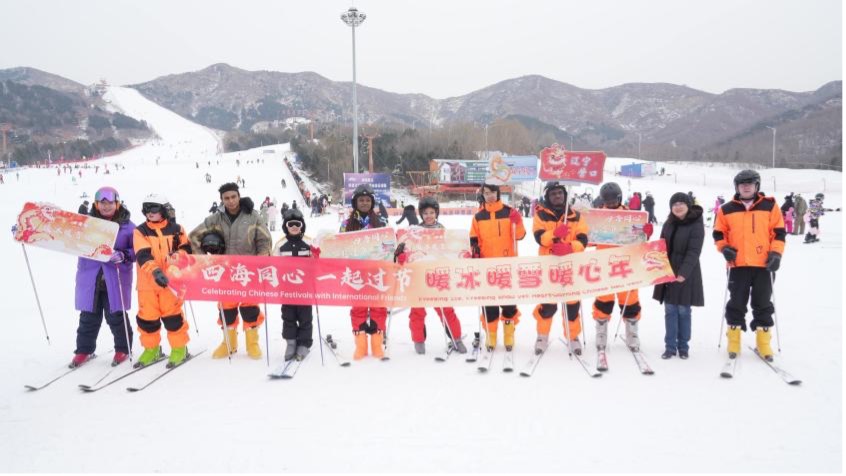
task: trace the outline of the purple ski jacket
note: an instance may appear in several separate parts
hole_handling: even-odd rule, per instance
[[[75,306],[78,311],[93,312],[96,293],[98,273],[102,270],[104,282],[106,286],[110,310],[111,313],[132,308],[131,295],[133,279],[133,263],[136,259],[133,244],[133,232],[136,226],[130,219],[130,213],[122,204],[112,219],[120,225],[114,248],[124,253],[127,258],[122,264],[116,265],[109,262],[102,262],[80,257],[77,266],[75,293]],[[90,215],[97,218],[103,218],[93,206]],[[118,274],[116,267],[120,269],[120,286],[118,286]],[[120,293],[122,289],[122,302]]]

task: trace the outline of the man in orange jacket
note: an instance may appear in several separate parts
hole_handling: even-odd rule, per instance
[[[141,209],[147,220],[134,230],[133,243],[137,261],[137,286],[139,305],[137,321],[141,344],[145,349],[138,360],[137,366],[149,365],[162,358],[160,328],[165,327],[171,349],[168,366],[172,367],[180,364],[188,358],[187,344],[189,340],[188,325],[182,313],[182,301],[168,287],[169,280],[164,271],[173,260],[186,258],[191,252],[191,247],[184,229],[166,218],[166,209],[167,199],[159,195],[151,194],[144,199]]]
[[[481,190],[482,204],[472,220],[470,235],[471,250],[473,258],[493,258],[517,256],[516,240],[522,240],[526,233],[519,211],[502,203],[499,185],[484,184]],[[507,351],[511,351],[514,344],[514,331],[520,315],[516,305],[506,305],[504,306],[484,306],[484,316],[487,333],[486,346],[490,352],[496,347],[498,324],[499,319],[503,320],[504,342]]]
[[[545,184],[543,199],[537,204],[533,221],[533,233],[536,241],[539,245],[539,255],[565,256],[572,253],[584,251],[588,243],[588,228],[584,217],[578,212],[570,208],[565,219],[565,213],[568,196],[564,183],[552,181]],[[533,314],[537,321],[537,339],[535,345],[535,353],[539,355],[546,351],[553,318],[557,310],[557,306],[554,302],[536,305]],[[570,347],[574,353],[581,356],[582,350],[578,337],[581,333],[580,300],[566,302],[565,338],[568,337]]]
[[[735,193],[734,199],[722,205],[718,210],[713,235],[717,249],[722,253],[730,268],[728,283],[730,298],[726,306],[725,315],[729,328],[727,333],[729,357],[734,358],[740,353],[741,332],[746,330],[745,316],[750,296],[753,316],[750,326],[756,334],[756,347],[761,356],[771,361],[774,355],[770,345],[774,306],[772,302],[772,274],[779,269],[781,257],[784,251],[786,233],[782,214],[775,198],[766,196],[760,192],[760,175],[752,170],[743,170],[734,177]]]

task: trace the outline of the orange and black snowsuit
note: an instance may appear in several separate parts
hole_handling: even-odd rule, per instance
[[[641,307],[639,303],[639,289],[632,289],[632,290],[616,293],[616,299],[622,313],[623,318],[639,320],[640,316]],[[593,318],[596,320],[607,320],[611,318],[615,300],[615,294],[596,296],[593,307]],[[617,245],[597,244],[597,250],[612,248],[618,247]],[[630,209],[624,205],[620,205],[617,209],[624,210]],[[604,204],[597,208],[608,208]]]
[[[771,301],[772,293],[771,273],[765,269],[769,252],[784,253],[786,233],[782,214],[778,205],[773,197],[766,197],[760,191],[748,207],[735,195],[734,199],[722,205],[718,210],[713,233],[717,250],[722,252],[724,247],[729,246],[737,250],[737,257],[730,265],[728,288],[731,296],[726,306],[726,318],[728,325],[741,327],[745,332],[746,328],[745,316],[751,295],[753,319],[750,326],[753,331],[759,327],[769,328],[774,325],[773,319],[774,307]]]
[[[509,217],[513,209],[498,200],[495,203],[484,203],[473,217],[470,232],[470,239],[471,249],[478,249],[481,258],[494,258],[516,256],[515,240],[522,240],[526,234],[522,221],[516,226],[516,230],[512,231],[512,225]],[[505,305],[507,306],[484,306],[484,316],[488,323],[495,323],[500,317],[500,307],[502,311],[502,320],[513,320],[517,325],[520,315],[516,305]]]
[[[539,256],[550,255],[553,244],[558,242],[570,243],[574,252],[583,252],[588,244],[588,228],[584,217],[577,211],[569,209],[566,222],[569,228],[568,235],[560,239],[554,236],[554,231],[561,225],[565,223],[564,210],[556,211],[545,202],[541,201],[537,204],[533,221],[533,234],[539,246]],[[539,335],[549,335],[553,318],[557,310],[557,304],[537,304],[534,310],[533,314],[537,321],[537,331]],[[566,311],[568,326],[566,334],[570,339],[576,339],[581,332],[580,307],[580,300],[566,302]]]
[[[163,324],[167,331],[168,340],[171,348],[185,347],[189,339],[187,322],[182,313],[182,301],[169,289],[158,286],[152,275],[155,268],[167,272],[169,256],[173,253],[180,252],[191,253],[191,247],[184,229],[179,225],[166,219],[159,222],[147,221],[135,228],[133,237],[138,269],[137,285],[139,305],[137,321],[141,344],[145,348],[156,348],[161,340],[160,329]]]
[[[350,311],[352,329],[354,333],[363,331],[369,334],[373,334],[386,331],[387,308],[383,307],[363,307],[353,306]],[[366,216],[353,209],[350,216],[342,223],[339,232],[355,231],[374,228],[380,228],[385,226],[385,222],[380,219],[372,209]],[[367,326],[368,315],[371,323],[369,327]]]

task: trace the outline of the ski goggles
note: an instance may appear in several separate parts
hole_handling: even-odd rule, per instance
[[[120,198],[118,192],[114,188],[110,187],[101,187],[95,194],[95,201],[98,202],[104,201],[111,202],[119,202]]]
[[[157,213],[164,214],[164,209],[163,205],[154,203],[142,203],[142,213],[146,215],[146,214],[151,213]]]
[[[286,227],[290,228],[294,227],[301,228],[303,224],[302,223],[301,221],[291,220],[287,222],[286,223]]]

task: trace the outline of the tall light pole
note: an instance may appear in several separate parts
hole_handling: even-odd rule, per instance
[[[772,168],[775,168],[775,163],[776,141],[776,128],[774,127],[768,126],[764,126],[772,130],[773,135],[772,156]]]
[[[638,139],[639,137],[638,144],[638,160],[642,159],[641,158],[641,150],[642,134],[640,133],[638,133]]]
[[[352,92],[353,114],[353,161],[354,173],[359,173],[358,128],[357,102],[356,95],[356,65],[355,42],[355,31],[356,27],[361,25],[366,18],[366,14],[360,12],[354,7],[350,7],[347,12],[343,13],[341,16],[342,21],[352,29],[352,47],[353,69],[353,85]]]

